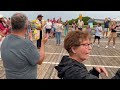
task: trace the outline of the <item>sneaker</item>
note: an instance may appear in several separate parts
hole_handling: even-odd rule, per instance
[[[100,45],[97,46],[100,47]]]
[[[108,48],[108,46],[107,44],[105,48]]]
[[[115,46],[112,47],[115,48]]]

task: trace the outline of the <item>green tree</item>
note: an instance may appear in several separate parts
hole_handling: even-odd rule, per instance
[[[84,25],[88,25],[88,22],[87,21],[91,18],[87,16],[85,17],[82,18],[82,19],[84,23]],[[77,19],[72,19],[68,21],[69,25],[73,25],[72,24],[74,20],[77,24],[79,18],[75,18]],[[92,24],[96,25],[98,23],[95,22]]]
[[[74,19],[68,21],[69,25],[73,25],[71,24],[76,20]]]

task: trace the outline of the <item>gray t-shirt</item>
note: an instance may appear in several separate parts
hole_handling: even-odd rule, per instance
[[[37,77],[37,63],[39,59],[40,56],[38,51],[37,49],[32,42],[33,41],[31,41],[27,39],[22,38],[18,36],[14,35],[10,34],[12,35],[8,35],[4,40],[1,46],[1,55],[3,62],[3,64],[5,68],[6,74],[6,78],[9,79],[36,79]]]

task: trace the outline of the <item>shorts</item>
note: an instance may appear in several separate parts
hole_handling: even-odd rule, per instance
[[[113,38],[117,37],[117,33],[115,32],[111,32],[109,36],[111,38],[112,37]]]
[[[82,28],[78,28],[78,30],[82,30]]]
[[[104,28],[104,32],[108,32],[109,28]]]
[[[100,36],[95,36],[95,39],[100,39]]]
[[[51,31],[51,29],[46,29],[46,33],[50,33]]]

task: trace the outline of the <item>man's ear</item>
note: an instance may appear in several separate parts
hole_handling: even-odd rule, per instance
[[[72,47],[71,49],[74,54],[76,53],[75,48],[76,47]]]
[[[28,29],[28,23],[25,24],[25,29]]]

